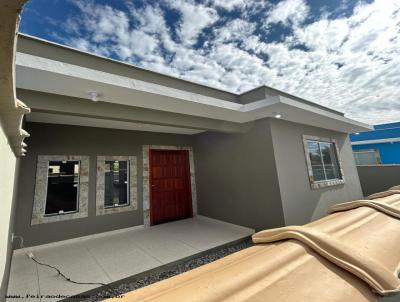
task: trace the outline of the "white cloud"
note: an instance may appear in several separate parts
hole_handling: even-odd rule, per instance
[[[252,36],[255,30],[255,24],[241,19],[235,19],[228,22],[222,26],[218,28],[214,29],[215,41],[214,39],[213,43],[223,43],[235,41],[243,41]]]
[[[309,48],[313,50],[323,49],[324,50],[333,50],[338,49],[347,37],[350,31],[350,26],[346,19],[341,19],[331,20],[323,19],[309,25],[305,27],[299,27],[295,29],[295,35],[299,42],[302,43]]]
[[[266,24],[269,25],[276,23],[281,23],[285,25],[289,25],[290,23],[295,24],[301,23],[307,16],[309,9],[305,1],[306,0],[285,0],[279,2],[267,13]]]
[[[166,25],[163,12],[159,7],[146,6],[142,9],[136,9],[133,7],[130,9],[133,19],[139,23],[142,30],[146,32],[154,34],[166,31]]]
[[[231,11],[237,8],[244,8],[246,5],[246,1],[244,0],[211,0],[210,3],[210,4],[215,6],[216,7],[222,8],[226,10]]]
[[[170,6],[180,12],[182,20],[179,25],[179,35],[183,43],[187,45],[192,45],[196,42],[199,35],[203,30],[211,25],[218,20],[218,14],[216,10],[210,7],[207,7],[201,4],[195,4],[194,2],[187,0],[170,0],[169,3]]]
[[[360,2],[350,16],[334,18],[329,13],[311,21],[309,10],[304,0],[283,0],[269,9],[264,20],[251,18],[255,8],[265,4],[255,0],[243,2],[238,0],[229,1],[213,0],[200,4],[187,0],[163,0],[157,5],[147,5],[140,9],[131,8],[126,12],[111,7],[81,0],[74,2],[82,13],[65,21],[65,27],[69,28],[69,36],[66,43],[84,50],[108,56],[113,55],[123,60],[165,73],[219,88],[240,92],[265,84],[345,112],[348,116],[367,122],[374,123],[399,120],[400,111],[400,3],[395,0],[376,0],[372,3]],[[292,32],[281,42],[269,41],[264,32],[258,30],[264,26],[271,27],[278,23],[289,26]],[[166,23],[164,5],[180,13],[180,17],[174,26]],[[227,10],[240,9],[240,13],[234,17],[219,16],[215,8]],[[207,31],[209,35],[204,47],[194,48],[199,36]]]

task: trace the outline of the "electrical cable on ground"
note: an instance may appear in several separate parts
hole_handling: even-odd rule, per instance
[[[81,282],[75,281],[68,277],[64,274],[61,271],[61,270],[54,266],[44,263],[41,262],[37,260],[32,252],[29,252],[25,254],[32,260],[36,263],[42,266],[45,266],[53,269],[57,272],[58,276],[59,276],[63,277],[66,281],[74,284],[87,285],[99,285],[103,286],[108,287],[115,296],[118,296],[119,294],[116,290],[109,285],[104,283],[98,282]],[[12,241],[14,241],[14,239],[20,239],[20,249],[24,248],[24,240],[22,236],[17,236],[13,235]]]
[[[44,266],[54,269],[56,272],[57,270],[58,275],[62,277],[67,281],[75,284],[90,285],[97,285],[108,286],[107,284],[99,282],[81,282],[75,281],[63,274],[58,268],[48,264],[42,263],[29,255],[28,256],[28,257],[38,264]]]

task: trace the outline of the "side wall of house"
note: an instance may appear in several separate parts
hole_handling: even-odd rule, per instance
[[[21,160],[15,231],[17,235],[23,236],[25,240],[25,246],[37,245],[108,231],[139,225],[143,225],[142,189],[142,145],[192,146],[192,136],[168,134],[85,127],[35,123],[27,123],[26,128],[32,136],[27,140],[29,151],[26,157]],[[31,225],[31,219],[35,187],[36,168],[38,155],[90,155],[89,181],[89,202],[88,217],[84,218],[35,225]],[[98,155],[137,156],[138,196],[138,209],[133,211],[96,216],[96,159]]]
[[[258,230],[280,226],[284,223],[274,156],[269,121],[265,119],[256,122],[251,130],[243,134],[204,133],[196,135],[195,141],[194,154],[197,163],[196,172],[198,199],[198,210],[200,214],[233,223],[253,228]]]
[[[9,272],[11,260],[12,250],[11,235],[13,231],[13,219],[15,192],[16,167],[18,162],[9,145],[6,137],[1,126],[0,127],[0,155],[2,167],[1,166],[0,181],[0,240],[1,244],[0,253],[0,276],[2,281],[0,285],[0,299],[5,296],[7,289]]]
[[[353,154],[348,135],[346,134],[275,119],[271,121],[272,137],[283,207],[286,225],[298,224],[300,225],[319,218],[326,215],[327,209],[332,205],[338,203],[362,198],[362,192]],[[316,189],[311,189],[308,173],[303,143],[303,135],[308,135],[336,139],[338,143],[339,154],[341,161],[345,180],[345,184]]]

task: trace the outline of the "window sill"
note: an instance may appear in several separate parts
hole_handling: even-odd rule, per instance
[[[58,213],[44,214],[43,217],[48,217],[61,216],[71,214],[75,214],[80,212],[78,211],[67,211],[69,212]]]
[[[131,211],[135,211],[136,209],[135,205],[131,203],[128,204],[115,206],[109,206],[105,207],[104,205],[99,205],[96,209],[96,216],[100,216],[102,215],[119,213]]]
[[[121,208],[130,206],[130,204],[122,204],[120,205],[104,206],[104,208],[105,210],[110,209],[117,208]]]
[[[343,179],[333,179],[331,180],[321,181],[311,182],[311,188],[315,190],[317,189],[334,186],[341,185],[345,183],[345,180]]]

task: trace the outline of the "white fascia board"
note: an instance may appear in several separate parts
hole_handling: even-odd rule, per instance
[[[16,60],[16,65],[27,68],[46,71],[52,73],[101,83],[136,90],[153,94],[157,94],[178,99],[201,104],[233,110],[240,110],[241,104],[235,103],[214,98],[177,89],[126,77],[105,72],[80,66],[58,61],[23,53],[17,53]]]
[[[372,130],[374,126],[354,120],[341,115],[332,113],[332,112],[321,109],[292,99],[286,97],[280,96],[280,101],[285,104],[293,106],[298,108],[301,109],[312,112],[315,114],[326,117],[330,119],[337,120],[338,123],[345,123],[349,125],[354,125],[354,129],[360,129],[354,131],[361,131]]]
[[[396,137],[398,138],[391,138],[379,139],[369,140],[357,141],[351,142],[351,145],[365,145],[372,144],[389,143],[400,142],[400,138]]]
[[[330,112],[286,97],[276,96],[246,104],[235,103],[186,91],[105,72],[80,66],[18,52],[16,58],[17,82],[17,88],[33,90],[81,98],[90,99],[87,92],[93,90],[104,94],[101,101],[145,108],[197,116],[239,123],[244,123],[267,117],[273,117],[276,112],[283,110],[284,119],[295,122],[325,128],[342,132],[353,132],[369,130],[369,126]],[[325,122],[327,118],[331,123]]]

